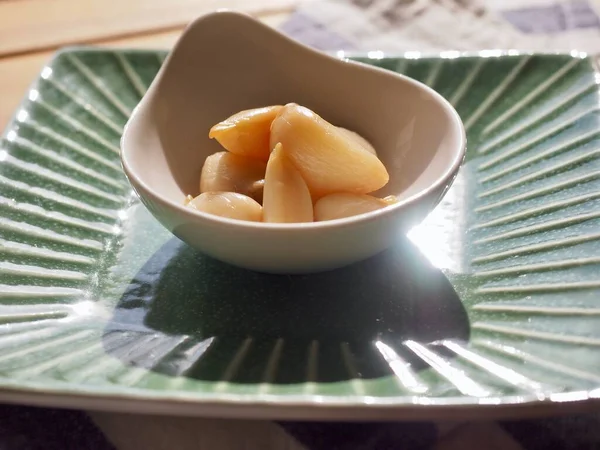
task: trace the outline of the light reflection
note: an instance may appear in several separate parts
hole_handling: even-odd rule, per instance
[[[434,267],[449,270],[455,273],[464,273],[464,251],[463,242],[465,238],[463,231],[466,225],[464,198],[466,187],[466,179],[464,175],[464,171],[460,171],[457,176],[452,186],[446,193],[442,200],[430,214],[418,225],[410,230],[406,235],[412,243],[416,245]]]
[[[587,57],[587,53],[585,52],[580,51],[576,50],[572,50],[570,53],[570,54],[572,57],[579,58],[583,59]]]
[[[412,52],[408,52],[404,53],[404,57],[407,59],[419,59],[421,56],[421,52],[411,51]]]
[[[466,349],[455,342],[447,340],[441,342],[444,346],[465,359],[504,380],[510,384],[532,391],[537,394],[543,389],[542,385],[527,378],[511,369],[498,364],[493,361]]]
[[[375,59],[383,59],[384,57],[385,56],[383,51],[369,51],[367,54],[368,58]]]
[[[427,397],[416,397],[418,398],[414,399],[413,403],[418,405],[422,405],[426,406],[435,404],[434,400]]]
[[[211,337],[194,345],[190,348],[186,350],[181,353],[181,362],[178,368],[178,375],[185,373],[196,363],[211,346],[216,339],[215,337]]]
[[[410,349],[433,369],[449,381],[461,392],[466,395],[481,397],[485,397],[491,395],[488,391],[471,379],[461,371],[453,367],[445,360],[440,356],[428,349],[423,344],[409,340],[404,343]]]
[[[376,341],[375,345],[391,369],[398,378],[403,387],[407,388],[410,392],[422,394],[428,391],[427,387],[418,381],[410,368],[410,364],[404,361],[396,352],[396,351],[386,344],[380,341]]]
[[[440,53],[440,57],[446,59],[453,59],[458,58],[461,56],[461,52],[457,51],[445,51]]]
[[[10,130],[12,131],[9,131],[6,137],[6,138],[9,142],[13,142],[16,140],[17,136],[17,134],[15,130]]]
[[[41,73],[41,77],[45,79],[49,78],[52,74],[52,68],[47,66],[45,67],[44,67]]]
[[[339,50],[336,52],[336,56],[341,59],[345,58],[345,51],[341,50]]]
[[[573,392],[557,393],[550,395],[550,400],[554,402],[568,402],[588,400],[589,398],[588,392],[584,391],[577,391]]]
[[[0,150],[0,162],[5,161],[8,156],[8,152],[5,150]]]
[[[26,110],[21,109],[17,114],[16,119],[18,120],[16,121],[22,122],[26,121],[28,119],[29,115]]]
[[[72,309],[75,314],[79,316],[88,316],[92,315],[96,306],[96,303],[92,301],[86,300],[72,305]]]
[[[39,97],[39,91],[35,90],[36,89],[31,89],[29,92],[28,97],[30,101],[35,102]]]
[[[413,228],[407,233],[407,237],[422,251],[430,262],[432,264],[436,267],[442,269],[452,265],[452,261],[446,254],[444,247],[444,236],[440,236],[441,231],[432,233],[431,227],[425,226],[418,226]]]
[[[479,56],[486,58],[491,57],[497,57],[502,56],[503,52],[504,51],[500,50],[496,49],[497,50],[481,50],[483,51],[479,52]]]
[[[498,405],[502,403],[504,401],[500,398],[496,397],[484,397],[479,399],[478,400],[477,404],[484,405]],[[517,400],[518,403],[522,403],[523,399],[523,397],[519,397],[519,400]]]
[[[362,399],[363,403],[367,405],[373,405],[378,403],[378,399],[372,396],[363,396]]]

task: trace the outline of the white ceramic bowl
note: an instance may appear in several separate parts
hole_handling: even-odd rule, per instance
[[[144,204],[163,225],[187,244],[217,259],[253,270],[277,273],[303,273],[337,268],[372,256],[392,245],[397,236],[422,220],[437,204],[453,181],[464,157],[466,142],[464,127],[454,108],[435,91],[416,81],[389,71],[328,56],[300,44],[246,15],[227,11],[219,11],[196,19],[185,31],[126,125],[121,144],[122,163],[127,177]],[[396,204],[378,211],[338,220],[304,224],[271,224],[240,221],[210,215],[182,206],[187,193],[197,193],[200,171],[206,156],[223,149],[207,136],[210,126],[243,109],[291,102],[304,105],[334,124],[359,132],[373,144],[390,175],[390,182],[377,195],[395,194],[401,200]]]

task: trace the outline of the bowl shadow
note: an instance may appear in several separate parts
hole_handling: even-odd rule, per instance
[[[441,271],[433,267],[410,241],[403,237],[396,246],[370,259],[336,270],[317,274],[288,276],[264,274],[241,269],[213,260],[174,238],[159,249],[130,282],[117,305],[103,335],[104,351],[129,365],[144,368],[169,376],[183,376],[205,381],[229,381],[239,383],[262,383],[289,384],[309,381],[320,382],[344,381],[354,378],[372,379],[391,375],[389,355],[409,363],[414,371],[427,366],[402,343],[408,340],[427,343],[443,339],[468,341],[470,328],[467,314],[457,294]]]

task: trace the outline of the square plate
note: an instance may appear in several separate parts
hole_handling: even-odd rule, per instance
[[[119,164],[119,141],[124,123],[160,68],[165,52],[79,49],[61,51],[42,72],[2,138],[0,158],[0,400],[92,409],[240,417],[342,419],[495,417],[519,413],[531,415],[569,406],[579,409],[597,406],[600,395],[600,166],[599,79],[595,59],[579,54],[564,55],[487,52],[469,56],[451,52],[431,58],[411,53],[400,58],[375,54],[357,60],[406,74],[433,87],[454,104],[468,128],[468,156],[454,184],[436,210],[406,237],[399,237],[398,246],[370,260],[334,272],[308,276],[273,276],[244,271],[211,260],[188,248],[159,225],[133,195]]]

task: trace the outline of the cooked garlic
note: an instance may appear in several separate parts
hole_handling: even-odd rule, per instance
[[[388,205],[381,199],[369,195],[359,194],[337,193],[328,195],[317,201],[314,207],[314,215],[316,221],[332,220],[361,214],[381,209]]]
[[[329,123],[307,108],[294,104],[287,104],[280,112],[271,125],[271,144],[281,143],[285,153],[305,181],[314,199],[333,193],[342,192],[365,194],[380,189],[388,182],[389,176],[383,163],[354,138],[349,138],[347,133]]]
[[[260,222],[262,219],[262,209],[261,205],[251,198],[242,194],[231,192],[205,192],[194,198],[188,204],[189,207],[211,214],[232,219]]]
[[[264,211],[263,218],[264,222],[285,223],[313,222],[313,208],[312,201],[308,187],[298,171],[285,156],[282,145],[278,143],[272,152],[267,165],[265,180],[263,200],[263,207]]]
[[[347,129],[338,126],[338,129],[342,134],[351,139],[353,139],[358,143],[366,150],[373,154],[373,155],[377,155],[375,148],[363,137],[357,133]]]
[[[225,148],[231,152],[238,155],[256,158],[265,162],[268,160],[271,149],[270,144],[270,129],[271,123],[281,109],[281,105],[271,106],[241,111],[228,118],[212,127],[209,133],[209,138],[214,138]]]
[[[224,151],[213,154],[206,158],[201,174],[200,185],[200,193],[209,192],[235,192],[249,196],[260,202],[262,201],[262,195],[264,180],[266,169],[266,163],[253,158],[237,155]]]

